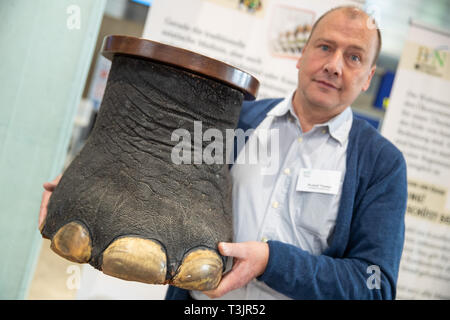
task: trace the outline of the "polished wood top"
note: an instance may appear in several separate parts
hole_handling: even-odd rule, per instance
[[[115,54],[120,54],[129,55],[152,60],[187,70],[192,72],[224,83],[244,93],[244,100],[255,100],[259,87],[259,81],[254,77],[248,73],[218,60],[213,59],[191,51],[149,40],[129,36],[111,35],[104,38],[102,49],[102,54],[107,58],[111,60]]]

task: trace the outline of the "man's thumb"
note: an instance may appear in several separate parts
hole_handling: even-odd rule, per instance
[[[238,243],[237,243],[220,242],[218,246],[219,246],[219,250],[222,255],[234,257],[241,258],[245,256],[243,251],[242,244]]]

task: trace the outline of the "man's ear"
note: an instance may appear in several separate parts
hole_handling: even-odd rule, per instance
[[[363,93],[364,92],[367,91],[367,90],[369,87],[374,74],[376,69],[376,65],[375,65],[371,67],[371,70],[369,75],[366,81],[366,82],[362,88]]]
[[[302,57],[301,55],[297,61],[296,66],[297,69],[300,69],[301,57]]]

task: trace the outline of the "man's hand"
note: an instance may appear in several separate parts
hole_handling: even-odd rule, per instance
[[[220,242],[218,246],[220,253],[225,256],[234,257],[232,270],[224,275],[221,281],[216,289],[202,292],[211,298],[217,298],[222,296],[230,291],[243,287],[252,280],[262,274],[265,270],[268,262],[269,254],[269,248],[268,243],[252,241],[251,242],[233,243]]]
[[[52,193],[56,187],[60,180],[63,174],[59,174],[52,182],[47,182],[43,184],[43,186],[45,190],[43,193],[41,203],[39,214],[38,225],[40,230],[41,230],[42,224],[47,214],[47,209],[48,203]]]

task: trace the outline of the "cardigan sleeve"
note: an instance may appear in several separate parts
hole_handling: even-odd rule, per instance
[[[334,257],[323,255],[315,256],[295,246],[277,241],[268,241],[269,247],[269,260],[265,272],[256,279],[262,281],[275,290],[293,299],[395,299],[398,272],[404,239],[404,218],[407,196],[406,164],[402,155],[393,145],[387,144],[382,149],[372,167],[374,172],[370,177],[360,200],[355,202],[353,210],[348,242],[343,255],[339,257]]]

